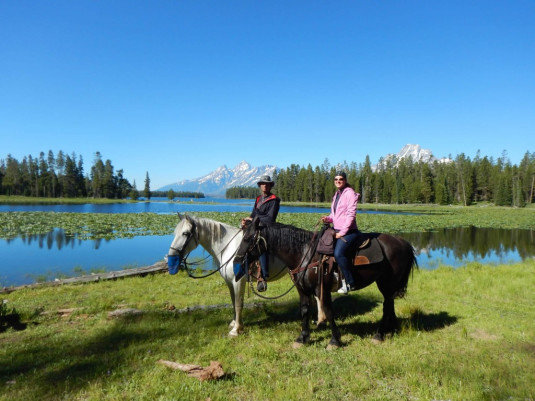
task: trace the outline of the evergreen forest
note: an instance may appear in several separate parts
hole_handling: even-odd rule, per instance
[[[535,176],[535,153],[526,152],[519,164],[512,164],[505,152],[499,159],[478,154],[472,159],[462,153],[448,162],[435,161],[431,163],[415,162],[409,157],[399,160],[395,158],[381,159],[376,166],[372,166],[368,155],[363,163],[344,163],[331,166],[327,159],[319,166],[293,164],[274,173],[275,186],[273,191],[285,202],[330,202],[335,190],[333,179],[336,171],[342,169],[347,173],[348,181],[361,195],[361,202],[384,204],[449,204],[468,205],[485,202],[501,206],[523,207],[534,202]],[[110,160],[104,160],[97,151],[92,165],[86,174],[82,157],[60,151],[56,155],[50,150],[47,155],[42,151],[38,157],[26,156],[20,162],[9,154],[5,160],[0,160],[0,195],[12,195],[36,197],[84,197],[118,199],[137,199],[139,195],[135,181],[131,183],[125,178],[122,168],[116,171]],[[227,190],[226,198],[255,198],[259,193],[257,187],[235,187]],[[151,199],[150,179],[147,173],[143,195]],[[203,194],[189,193],[190,197],[199,197]],[[170,199],[179,194],[167,194]]]
[[[337,170],[344,170],[351,186],[361,194],[361,202],[384,204],[446,204],[471,205],[477,203],[486,202],[501,206],[523,207],[534,202],[535,170],[535,153],[526,152],[519,165],[513,165],[505,153],[496,160],[487,156],[481,157],[479,152],[473,160],[462,154],[447,162],[436,161],[432,163],[414,162],[411,158],[382,160],[373,168],[368,156],[363,164],[347,163],[331,166],[326,158],[321,166],[312,167],[309,163],[307,167],[293,164],[274,173],[275,186],[273,190],[284,202],[330,202],[335,192],[333,179]],[[253,188],[232,189],[227,190],[227,197],[256,197],[259,192]]]
[[[115,171],[110,159],[103,161],[100,152],[96,152],[93,164],[86,175],[84,168],[83,158],[73,153],[69,155],[60,150],[56,155],[50,150],[46,156],[44,152],[40,153],[39,157],[25,156],[21,162],[9,155],[5,160],[0,160],[0,195],[59,198],[64,197],[72,198],[83,197],[118,199],[124,199],[128,197],[135,200],[140,196],[135,183],[131,184],[125,177],[122,169]],[[144,194],[150,198],[150,180],[147,173],[145,184]]]

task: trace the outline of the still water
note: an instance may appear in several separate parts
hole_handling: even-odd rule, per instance
[[[150,202],[103,204],[48,205],[44,204],[14,205],[0,205],[0,212],[26,212],[31,211],[54,212],[93,213],[142,213],[144,212],[162,214],[193,212],[232,212],[236,213],[241,212],[250,213],[254,204],[254,200],[248,199],[202,198],[198,199],[184,198],[178,198],[171,202],[164,198],[152,198]],[[281,206],[280,212],[303,213],[313,212],[316,213],[329,213],[329,208],[322,208],[291,206]]]
[[[71,276],[105,270],[110,271],[150,265],[162,259],[167,252],[173,236],[144,236],[126,239],[100,240],[84,240],[65,236],[62,230],[58,229],[45,235],[19,237],[8,240],[0,240],[0,286],[29,284],[42,279],[52,280],[57,277]],[[137,213],[146,212],[162,214],[169,214],[191,212],[239,212],[250,213],[255,200],[245,199],[204,198],[198,199],[178,198],[171,202],[166,198],[152,198],[150,202],[103,204],[56,205],[39,204],[19,205],[0,205],[0,212],[26,212],[30,211],[88,213]],[[330,213],[328,208],[281,206],[280,213]],[[198,250],[191,257],[203,257],[207,254],[202,250]],[[359,213],[386,213],[374,211],[359,211]]]
[[[0,240],[0,254],[2,258],[0,265],[0,286],[29,284],[43,278],[50,280],[63,275],[72,276],[105,270],[109,271],[150,265],[163,258],[167,252],[174,236],[145,236],[123,239],[103,240],[83,240],[66,236],[62,230],[58,229],[47,234],[20,237],[8,240]],[[509,263],[535,257],[535,230],[523,230],[484,229],[472,227],[464,227],[421,233],[410,233],[402,235],[417,249],[419,267],[426,269],[434,269],[441,265],[457,267],[471,261],[477,261],[483,263]],[[206,252],[200,248],[190,255],[190,259],[208,257]],[[212,268],[209,261],[206,268]]]
[[[535,257],[535,230],[519,230],[478,228],[471,226],[451,229],[443,229],[430,232],[408,233],[400,235],[409,241],[418,252],[418,261],[421,267],[433,269],[441,265],[457,267],[467,262],[474,261],[485,263],[507,263],[516,262]]]
[[[150,202],[104,204],[47,205],[49,204],[8,205],[0,204],[0,212],[61,212],[84,213],[146,213],[168,214],[192,212],[225,212],[240,213],[238,212],[250,213],[254,205],[254,200],[246,199],[204,198],[197,199],[185,198],[176,198],[171,202],[166,198],[151,198]],[[280,206],[280,213],[319,213],[328,214],[331,210],[325,207],[299,206]],[[414,213],[365,210],[359,210],[358,213],[365,214],[412,214]]]

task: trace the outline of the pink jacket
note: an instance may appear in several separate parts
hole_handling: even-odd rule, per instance
[[[337,205],[336,212],[334,210],[334,204],[336,197],[336,192],[331,205],[331,212],[325,221],[333,223],[333,227],[342,236],[346,235],[348,231],[357,229],[356,218],[356,214],[357,204],[361,194],[355,192],[351,187],[345,187],[342,191]]]

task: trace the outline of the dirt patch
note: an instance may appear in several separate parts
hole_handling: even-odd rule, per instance
[[[470,334],[471,337],[476,339],[490,341],[495,341],[499,339],[500,338],[496,335],[489,333],[482,329],[478,329],[476,330]]]

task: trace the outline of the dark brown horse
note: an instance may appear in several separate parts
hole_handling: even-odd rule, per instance
[[[331,290],[336,290],[335,266],[315,251],[317,241],[312,232],[287,225],[277,224],[267,227],[261,227],[256,220],[244,230],[244,235],[233,263],[242,263],[246,255],[249,263],[257,259],[260,253],[266,250],[279,258],[287,265],[300,297],[300,310],[302,322],[302,330],[296,341],[296,345],[307,343],[310,336],[310,330],[311,296],[314,295],[322,300],[325,314],[332,331],[329,347],[341,346],[339,330],[335,322],[332,306]],[[362,234],[367,237],[378,242],[377,248],[381,254],[377,262],[356,267],[351,270],[359,290],[375,282],[384,298],[383,307],[383,314],[378,330],[373,339],[377,341],[383,341],[386,334],[395,332],[397,328],[397,319],[394,308],[394,299],[405,295],[409,277],[413,267],[418,268],[413,246],[404,239],[385,234]]]

